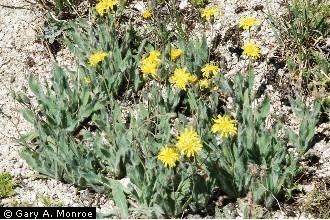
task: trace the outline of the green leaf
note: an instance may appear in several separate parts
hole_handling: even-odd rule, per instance
[[[270,103],[268,97],[266,97],[262,103],[261,106],[259,116],[261,118],[266,118],[269,112],[270,108]]]
[[[21,114],[23,115],[24,119],[32,124],[34,123],[35,117],[34,113],[30,110],[28,109],[22,109],[24,110],[20,110]]]
[[[113,180],[112,182],[111,180],[111,185],[113,198],[116,205],[121,211],[122,216],[120,217],[127,218],[128,218],[128,206],[125,194],[124,195],[124,190],[122,185],[117,181]]]
[[[22,136],[19,141],[21,141],[25,143],[30,143],[39,136],[38,135],[38,134],[34,131],[32,131],[28,133],[23,135]]]
[[[40,82],[35,78],[37,77],[31,76],[30,75],[29,82],[29,86],[32,92],[38,97],[40,97],[41,93],[42,95],[42,90],[40,86]]]
[[[24,104],[29,105],[30,103],[31,105],[30,100],[26,95],[21,92],[17,92],[15,96],[16,100],[21,103]]]

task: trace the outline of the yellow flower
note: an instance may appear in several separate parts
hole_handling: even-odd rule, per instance
[[[142,17],[147,20],[152,18],[153,15],[151,11],[149,10],[144,10],[142,13]]]
[[[171,49],[170,53],[170,57],[172,61],[176,61],[179,57],[183,55],[184,51],[180,49],[174,48],[172,49]]]
[[[220,69],[218,66],[217,66],[211,63],[206,64],[201,70],[203,75],[203,77],[209,78],[211,73],[214,75],[221,70]]]
[[[243,50],[243,54],[250,58],[255,59],[259,58],[260,56],[260,49],[255,43],[251,42],[248,42],[244,44],[242,48]]]
[[[211,81],[212,80],[206,79],[201,79],[199,82],[200,88],[202,89],[206,89],[210,87]]]
[[[214,123],[212,127],[211,126],[211,131],[214,133],[219,133],[221,137],[227,138],[228,136],[232,136],[236,134],[237,133],[236,120],[230,119],[232,118],[228,115],[223,115],[225,116],[218,115],[216,119],[214,119]]]
[[[143,59],[142,58],[141,65],[141,69],[142,73],[146,75],[150,75],[154,77],[156,77],[159,65],[161,64],[161,61],[159,57],[162,54],[158,51],[156,50],[152,50],[154,51],[149,52],[149,55]]]
[[[105,12],[106,13],[108,11],[108,7],[107,6],[106,1],[102,1],[102,0],[98,3],[97,3],[95,8],[96,8],[97,13],[101,16],[103,16]]]
[[[149,56],[146,58],[152,62],[160,64],[161,62],[160,58],[159,58],[161,54],[158,50],[154,50],[150,52],[149,51]]]
[[[197,79],[197,77],[189,73],[186,69],[187,68],[177,68],[174,70],[174,74],[170,77],[169,81],[173,84],[180,89],[185,90],[186,90],[187,85],[196,81]]]
[[[104,52],[98,51],[100,52],[96,52],[90,55],[89,59],[89,63],[91,66],[95,66],[99,63],[103,61],[108,54],[105,52]]]
[[[175,167],[175,162],[179,160],[179,154],[176,149],[170,147],[164,146],[160,151],[158,155],[158,159],[163,162],[165,166],[170,167],[170,168]]]
[[[208,21],[212,19],[210,18],[213,18],[219,14],[219,9],[215,7],[207,7],[203,9],[201,13],[201,17],[206,19]]]
[[[200,138],[196,131],[195,131],[191,128],[187,128],[177,137],[177,141],[176,146],[177,148],[180,152],[188,157],[195,156],[195,154],[202,150],[202,143]]]
[[[148,60],[143,60],[142,62],[141,69],[142,73],[146,75],[151,75],[152,77],[156,77],[158,69],[158,64],[156,63],[154,63]]]
[[[242,18],[239,23],[239,26],[243,28],[244,30],[248,30],[252,27],[258,24],[259,22],[256,18],[252,17],[247,17],[249,16]]]
[[[113,10],[114,6],[118,4],[118,0],[100,0],[96,5],[96,10],[99,15],[102,16],[110,10]]]

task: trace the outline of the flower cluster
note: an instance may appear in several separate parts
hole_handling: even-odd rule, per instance
[[[173,84],[178,88],[182,90],[186,90],[189,83],[193,83],[197,81],[197,77],[188,72],[186,68],[176,68],[174,71],[173,75],[170,77],[169,81]]]
[[[220,70],[220,68],[216,65],[213,63],[207,63],[206,66],[205,64],[201,70],[203,78],[199,81],[200,88],[203,90],[204,89],[208,89],[211,85],[212,81],[211,78],[215,76]]]
[[[175,167],[175,163],[180,160],[180,154],[189,157],[195,156],[197,153],[201,151],[203,145],[201,139],[195,130],[191,128],[186,128],[177,138],[177,142],[175,146],[176,147],[168,147],[167,145],[163,147],[160,151],[158,155],[158,159],[162,162],[163,162],[165,166],[170,167],[170,168]]]
[[[181,134],[177,136],[177,142],[174,147],[168,147],[167,145],[163,147],[160,151],[158,155],[158,159],[166,166],[171,168],[174,167],[176,163],[180,158],[179,154],[184,155],[188,157],[192,157],[202,150],[202,142],[200,137],[194,129],[190,128],[185,128]],[[216,119],[214,119],[214,123],[211,128],[211,132],[219,135],[223,138],[227,138],[233,136],[237,134],[237,121],[233,119],[228,115],[223,115],[225,116],[218,115]]]
[[[99,63],[103,61],[108,54],[107,53],[102,51],[97,51],[99,52],[96,52],[90,55],[89,59],[89,63],[91,66],[95,66]]]
[[[114,9],[114,5],[115,6],[120,2],[117,0],[100,0],[96,5],[96,12],[101,16],[105,15],[104,14],[109,12],[109,11]]]
[[[174,69],[173,74],[169,78],[169,82],[177,88],[186,91],[188,86],[191,84],[195,84],[198,80],[197,76],[191,73],[184,67],[180,68],[178,67]],[[161,52],[157,50],[153,50],[146,57],[142,58],[140,66],[141,71],[145,76],[149,75],[155,78],[157,74],[159,67],[162,62],[160,58]],[[215,76],[220,70],[218,66],[213,63],[206,63],[201,70],[203,74],[203,78],[200,79],[198,83],[201,89],[205,89],[209,88],[212,82],[211,78]],[[182,49],[173,47],[169,52],[169,57],[171,61],[176,62],[179,58],[183,56],[185,52]]]
[[[173,73],[169,78],[169,82],[177,88],[186,91],[188,86],[192,84],[198,84],[201,90],[209,88],[212,83],[212,79],[216,76],[220,69],[216,64],[212,63],[208,63],[203,66],[201,70],[203,78],[198,81],[197,76],[190,72],[184,67],[176,67],[173,72]],[[142,58],[140,66],[141,72],[145,75],[149,75],[155,78],[157,74],[159,67],[162,62],[160,58],[161,52],[156,50],[150,52],[148,56]],[[182,49],[173,47],[169,52],[169,57],[171,61],[176,62],[180,57],[184,56],[185,52]]]
[[[141,70],[144,75],[151,75],[152,77],[156,77],[158,69],[161,63],[161,61],[160,57],[161,53],[157,50],[154,50],[150,52],[148,56],[142,59],[141,64]]]
[[[251,59],[257,59],[260,57],[261,53],[260,49],[254,42],[250,41],[247,41],[242,47],[243,51],[243,55]],[[243,17],[239,22],[239,26],[245,30],[249,30],[254,26],[258,24],[259,24],[259,22],[256,18],[247,16],[248,17]]]

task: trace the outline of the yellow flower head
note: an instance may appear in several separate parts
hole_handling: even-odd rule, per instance
[[[147,20],[152,18],[153,15],[151,11],[147,9],[148,10],[144,10],[142,13],[142,17]]]
[[[154,63],[160,64],[161,62],[160,58],[159,58],[161,54],[158,50],[154,50],[150,52],[149,53],[148,57],[146,57],[146,61],[147,60]]]
[[[243,54],[250,58],[255,59],[259,58],[261,53],[260,48],[254,43],[252,42],[248,42],[244,44],[242,48],[243,50]]]
[[[210,76],[210,74],[216,75],[215,74],[220,71],[220,68],[218,66],[211,63],[209,63],[207,64],[201,69],[203,76],[204,77],[209,78]]]
[[[176,146],[177,148],[180,152],[188,157],[195,156],[202,148],[202,143],[200,138],[196,131],[195,131],[191,128],[186,128],[177,138],[177,142]]]
[[[158,64],[147,60],[144,60],[140,63],[142,64],[141,66],[141,70],[144,75],[151,75],[152,77],[156,77],[158,69]]]
[[[219,13],[219,9],[215,7],[207,7],[203,9],[201,13],[201,17],[207,19],[205,20],[209,21],[213,18],[217,16]]]
[[[207,79],[201,79],[199,82],[200,88],[203,89],[208,89],[209,88],[211,84],[211,80]]]
[[[176,61],[179,57],[183,55],[184,51],[180,49],[176,48],[172,48],[174,49],[171,49],[170,53],[170,57],[172,61]]]
[[[233,136],[237,133],[236,120],[230,119],[232,118],[228,115],[223,115],[225,116],[218,115],[216,119],[214,119],[214,123],[212,127],[211,126],[211,131],[214,133],[219,133],[221,137],[226,138],[229,136]]]
[[[160,58],[159,58],[161,54],[159,51],[155,50],[154,50],[150,52],[148,56],[143,59],[142,58],[141,65],[141,69],[142,73],[146,75],[150,75],[154,77],[156,77],[159,65],[161,64],[161,62]]]
[[[99,15],[102,16],[110,10],[113,10],[114,6],[118,4],[118,0],[100,0],[96,5],[96,10]]]
[[[180,89],[185,90],[186,90],[187,85],[190,83],[194,83],[197,79],[197,77],[189,73],[186,69],[187,68],[177,68],[174,70],[174,74],[170,77],[169,81],[173,84]]]
[[[103,61],[108,54],[105,52],[104,52],[98,51],[100,52],[96,52],[90,55],[89,59],[89,63],[91,66],[95,66],[99,63]]]
[[[170,167],[170,168],[175,167],[175,162],[179,160],[179,154],[176,149],[170,147],[164,146],[160,151],[158,155],[158,159],[163,162],[165,166]]]
[[[247,16],[247,17],[242,18],[239,23],[239,27],[241,27],[245,30],[249,30],[252,27],[258,24],[259,22],[256,18]]]
[[[108,9],[106,1],[102,1],[102,0],[98,3],[97,2],[95,9],[96,7],[96,12],[101,16],[102,16],[110,9]]]

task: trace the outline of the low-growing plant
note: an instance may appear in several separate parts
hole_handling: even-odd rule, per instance
[[[291,71],[292,72],[308,79],[311,77],[321,82],[324,78],[323,74],[329,75],[329,69],[322,73],[325,69],[323,67],[325,62],[329,67],[329,58],[328,53],[322,45],[324,44],[329,35],[330,26],[329,19],[330,12],[329,8],[330,4],[328,0],[324,1],[320,0],[307,1],[301,0],[287,1],[287,12],[281,17],[277,17],[270,14],[269,17],[279,40],[282,42],[287,52],[288,65]],[[325,58],[320,59],[320,55]]]
[[[112,195],[117,206],[114,213],[126,218],[131,214],[140,217],[179,217],[188,212],[205,212],[214,209],[214,195],[217,190],[234,200],[250,194],[254,204],[263,204],[267,207],[272,207],[277,199],[292,182],[299,169],[300,156],[306,151],[313,136],[319,109],[317,103],[311,111],[298,100],[291,102],[298,116],[302,121],[298,135],[279,122],[268,124],[270,105],[268,97],[258,102],[254,90],[254,75],[252,69],[245,73],[239,73],[232,79],[223,76],[224,72],[211,59],[205,37],[195,40],[179,37],[173,42],[155,43],[146,36],[146,40],[131,26],[123,30],[115,28],[118,14],[110,12],[99,18],[93,26],[82,20],[78,24],[71,23],[72,31],[67,32],[67,44],[76,57],[79,64],[76,71],[68,71],[58,66],[54,68],[52,80],[44,86],[32,76],[29,81],[30,88],[36,97],[37,105],[24,94],[17,96],[24,106],[23,115],[35,128],[32,132],[22,137],[21,143],[25,145],[22,156],[33,168],[45,175],[83,187],[89,187],[100,192],[106,192]],[[286,134],[292,143],[293,153],[289,151],[282,133]],[[129,185],[123,186],[119,180],[125,177],[129,178]],[[226,104],[228,99],[234,100],[231,105]]]
[[[94,1],[88,0],[38,0],[38,3],[45,9],[55,17],[52,17],[58,20],[62,20],[79,16],[81,16],[81,12],[79,12],[78,6],[85,1],[88,4],[90,4]]]
[[[95,93],[99,93],[98,89],[105,91],[109,99],[113,95],[117,95],[121,92],[131,89],[137,90],[140,86],[141,78],[139,71],[137,59],[140,59],[142,55],[142,46],[144,46],[144,42],[138,39],[138,37],[132,27],[128,27],[123,34],[116,30],[114,21],[110,15],[109,20],[94,27],[90,27],[85,21],[81,20],[77,23],[71,23],[72,30],[69,34],[68,41],[68,47],[76,56],[80,62],[80,67],[81,77],[84,81]],[[93,53],[101,52],[105,53],[103,62],[96,66],[90,65],[90,59]]]
[[[46,17],[42,31],[42,36],[48,45],[51,51],[54,55],[58,52],[59,48],[62,44],[63,37],[65,34],[67,29],[70,29],[68,22],[82,17],[87,17],[90,7],[96,1],[92,0],[38,0],[39,5],[43,8]]]
[[[10,173],[8,172],[3,172],[1,173],[0,174],[0,198],[4,198],[13,195],[15,186],[15,184]]]
[[[260,205],[254,203],[253,200],[251,193],[249,194],[247,194],[246,198],[238,200],[238,207],[241,214],[244,219],[258,219],[265,218],[263,219],[270,218],[270,214],[266,208]]]
[[[238,198],[251,191],[255,202],[263,202],[268,207],[272,206],[274,200],[290,182],[298,170],[298,159],[293,158],[287,151],[286,145],[278,138],[279,126],[275,126],[275,129],[265,130],[265,119],[268,113],[269,104],[267,100],[262,103],[261,108],[251,109],[252,78],[246,82],[243,77],[238,76],[233,84],[236,92],[238,129],[238,135],[231,139],[225,139],[220,145],[210,130],[212,119],[208,116],[217,114],[218,109],[214,108],[216,112],[212,112],[212,105],[205,105],[201,99],[197,100],[193,95],[187,99],[197,107],[190,110],[194,119],[190,126],[196,127],[203,140],[203,151],[194,158],[183,159],[172,171],[159,163],[155,157],[164,145],[175,145],[171,131],[173,125],[170,120],[177,117],[178,112],[168,112],[166,108],[161,108],[161,96],[155,88],[151,88],[151,97],[145,105],[140,104],[136,105],[135,110],[131,109],[127,121],[122,119],[120,108],[118,102],[113,102],[110,109],[100,108],[97,113],[92,116],[92,122],[97,130],[92,131],[87,128],[80,139],[67,132],[62,136],[65,129],[59,128],[57,137],[60,142],[52,141],[53,131],[46,134],[42,129],[38,130],[45,137],[35,136],[40,147],[34,151],[28,148],[24,151],[23,156],[29,164],[44,174],[63,179],[81,186],[88,186],[96,189],[111,190],[107,186],[109,177],[116,178],[126,176],[130,178],[131,184],[126,191],[138,204],[136,211],[144,210],[143,214],[156,217],[165,216],[179,216],[188,208],[195,211],[205,208],[210,201],[213,189],[220,187],[230,198]],[[176,129],[180,131],[187,126],[188,118],[179,112],[180,123]],[[241,84],[249,86],[243,88]]]
[[[39,197],[39,198],[44,207],[63,207],[63,202],[62,202],[58,200],[54,200],[48,196],[43,194],[41,194],[37,196]]]
[[[327,183],[324,183],[318,182],[314,185],[313,186],[313,190],[307,193],[307,197],[302,206],[302,210],[308,214],[312,215],[315,218],[319,218],[326,219],[330,217],[330,211],[329,213],[330,203],[330,193],[328,189],[327,188]]]

